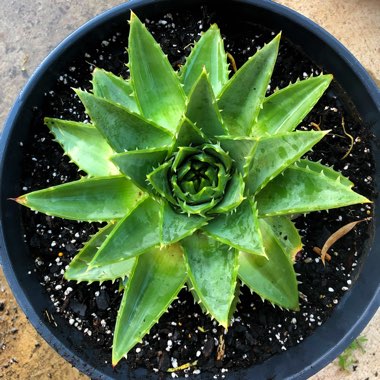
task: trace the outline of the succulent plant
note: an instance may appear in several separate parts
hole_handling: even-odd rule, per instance
[[[132,12],[128,47],[130,76],[127,80],[98,68],[93,73],[92,92],[75,90],[92,122],[83,123],[46,117],[45,122],[68,156],[87,176],[79,180],[26,194],[16,199],[20,204],[43,213],[73,220],[107,222],[76,255],[65,272],[65,279],[86,282],[120,280],[124,293],[115,326],[112,357],[114,365],[135,346],[158,320],[186,284],[205,312],[227,329],[238,300],[240,286],[244,284],[264,299],[280,307],[297,310],[299,306],[296,275],[293,266],[295,256],[302,248],[301,238],[291,219],[297,214],[367,202],[366,198],[354,192],[350,181],[331,168],[302,158],[329,131],[295,131],[297,126],[314,106],[329,85],[332,75],[323,75],[296,82],[265,97],[278,53],[280,34],[259,50],[231,77],[222,39],[217,25],[212,25],[195,44],[185,64],[176,72],[143,23]]]

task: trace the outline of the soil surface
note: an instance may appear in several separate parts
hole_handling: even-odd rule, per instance
[[[72,372],[68,366],[64,366],[64,361],[53,359],[57,356],[51,351],[47,356],[44,344],[29,326],[22,314],[18,312],[18,309],[14,301],[10,296],[4,285],[0,284],[0,330],[2,333],[0,341],[2,344],[3,352],[14,352],[18,354],[23,354],[22,357],[29,355],[30,361],[20,360],[17,355],[10,357],[8,354],[9,359],[5,362],[0,373],[0,377],[5,376],[5,378],[58,378],[62,379],[69,378],[80,378],[76,371]],[[38,365],[38,358],[42,356],[44,362],[49,364],[44,366]],[[27,334],[31,331],[28,339],[19,339],[20,334]],[[20,368],[21,362],[25,372],[17,372],[17,368]],[[58,371],[59,377],[56,376]]]

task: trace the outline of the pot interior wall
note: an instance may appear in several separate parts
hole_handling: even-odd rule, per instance
[[[53,310],[50,300],[43,291],[34,273],[28,273],[34,265],[33,259],[23,241],[23,232],[20,209],[14,202],[4,201],[21,193],[20,185],[22,153],[21,141],[27,141],[31,133],[27,126],[35,115],[35,109],[41,107],[45,99],[44,93],[52,87],[61,71],[76,57],[82,57],[86,50],[99,45],[101,41],[110,37],[118,30],[128,34],[128,25],[129,11],[126,3],[101,18],[97,18],[64,42],[42,65],[18,99],[16,105],[9,118],[7,128],[13,123],[13,129],[3,132],[7,140],[3,139],[4,151],[1,178],[1,209],[4,244],[1,248],[3,252],[10,252],[11,256],[4,255],[4,265],[7,277],[18,298],[19,302],[38,330],[51,345],[60,350],[67,359],[94,378],[113,377],[127,379],[156,378],[144,370],[133,371],[129,372],[125,363],[121,363],[116,373],[109,364],[105,364],[102,351],[91,346],[83,340],[83,334],[73,329],[67,334],[67,321],[56,320],[57,327],[54,323],[46,323],[46,313]],[[251,369],[242,370],[236,375],[238,379],[261,378],[291,378],[295,376],[305,377],[319,369],[341,351],[350,338],[348,332],[360,329],[370,317],[375,306],[367,306],[368,300],[377,297],[378,282],[371,283],[370,278],[378,275],[379,265],[375,258],[376,252],[366,247],[368,257],[357,284],[336,309],[330,320],[320,328],[318,336],[314,335],[298,346]],[[320,32],[316,35],[317,28],[311,25],[299,32],[299,21],[294,21],[294,14],[267,2],[230,1],[226,2],[209,1],[207,7],[209,12],[217,12],[227,19],[237,19],[236,27],[243,28],[246,23],[256,23],[275,30],[282,30],[285,37],[303,48],[305,52],[313,61],[334,74],[344,91],[349,92],[361,118],[367,125],[375,125],[374,132],[379,138],[378,104],[374,101],[371,84],[361,84],[359,80],[362,75],[355,68],[355,62],[347,65],[342,54],[334,52],[331,46],[322,41]],[[132,1],[128,4],[141,18],[178,11],[193,7],[195,13],[199,12],[202,1],[183,0],[179,1]],[[331,338],[331,330],[342,341],[340,346],[335,348]],[[374,147],[377,168],[379,164],[378,148]],[[348,308],[353,314],[343,316],[343,307]],[[270,12],[273,5],[279,13]],[[375,227],[377,232],[380,223],[378,220]],[[369,311],[363,316],[365,309]],[[252,5],[258,3],[262,6]]]

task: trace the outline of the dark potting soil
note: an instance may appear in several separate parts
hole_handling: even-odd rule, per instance
[[[168,369],[188,364],[190,368],[170,374],[173,378],[178,374],[186,377],[207,372],[212,379],[225,377],[228,371],[258,363],[301,342],[326,320],[354,281],[360,265],[360,258],[370,234],[370,222],[363,222],[336,243],[330,251],[332,259],[324,266],[313,248],[322,246],[332,233],[347,223],[372,217],[372,205],[358,205],[324,212],[317,212],[298,217],[295,222],[303,238],[304,249],[296,257],[295,270],[299,274],[300,312],[282,310],[263,301],[245,287],[241,287],[240,301],[228,332],[204,315],[188,291],[182,290],[170,309],[152,329],[149,335],[128,354],[127,362],[131,368],[144,367],[163,376]],[[49,316],[62,315],[73,328],[82,331],[90,345],[104,348],[104,361],[110,363],[113,327],[121,297],[118,283],[91,284],[70,282],[63,279],[64,270],[79,249],[102,224],[74,222],[39,214],[23,208],[25,240],[35,258],[35,271],[54,305],[54,310]],[[74,60],[57,77],[57,82],[46,95],[45,106],[35,110],[29,141],[22,143],[25,151],[23,193],[74,180],[84,176],[62,151],[43,124],[43,116],[83,121],[88,119],[78,99],[70,87],[90,88],[91,71],[97,66],[128,78],[126,45],[128,36],[125,30],[100,42],[95,50],[83,51],[83,55]],[[363,126],[342,94],[337,83],[333,84],[314,109],[300,125],[299,129],[328,129],[332,131],[306,156],[313,161],[321,160],[323,164],[333,166],[356,184],[354,189],[370,199],[374,197],[373,180],[374,166],[370,149],[371,135],[367,126]],[[193,42],[212,23],[216,21],[221,28],[227,52],[231,53],[239,67],[265,43],[270,41],[279,31],[270,31],[256,25],[237,25],[201,8],[198,13],[167,14],[159,19],[146,20],[147,27],[154,35],[176,69],[183,64]],[[283,35],[279,55],[268,94],[298,79],[320,74],[321,70],[299,51]]]

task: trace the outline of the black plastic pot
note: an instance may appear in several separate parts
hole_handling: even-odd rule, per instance
[[[36,276],[27,274],[33,266],[33,260],[24,241],[20,208],[6,199],[22,192],[20,186],[22,153],[19,147],[19,141],[26,140],[29,133],[28,126],[33,115],[33,108],[41,105],[44,100],[44,92],[49,90],[60,72],[79,52],[83,52],[83,46],[94,46],[117,30],[125,30],[130,8],[142,18],[206,4],[231,18],[237,18],[242,25],[253,22],[277,30],[281,29],[286,37],[301,48],[315,63],[334,75],[355,106],[364,123],[371,126],[375,135],[380,138],[380,98],[378,89],[361,65],[337,40],[308,19],[282,6],[267,0],[233,0],[222,2],[215,0],[135,0],[117,7],[95,18],[76,31],[57,47],[39,67],[19,96],[8,118],[1,141],[1,187],[0,191],[1,213],[0,243],[2,263],[6,277],[22,309],[43,338],[65,358],[83,372],[96,379],[119,379],[156,378],[144,369],[130,371],[124,362],[115,373],[110,365],[105,363],[100,351],[84,343],[82,334],[68,326],[64,320],[57,320],[58,328],[45,321],[42,311],[53,309],[50,300],[43,291]],[[358,335],[379,307],[380,239],[380,220],[376,217],[371,246],[363,247],[366,252],[354,286],[343,298],[328,321],[299,345],[268,360],[262,364],[235,372],[235,379],[306,379],[334,359]],[[377,168],[380,164],[379,146],[373,145]],[[380,175],[376,172],[376,182],[380,184]],[[377,198],[375,209],[380,206]]]

